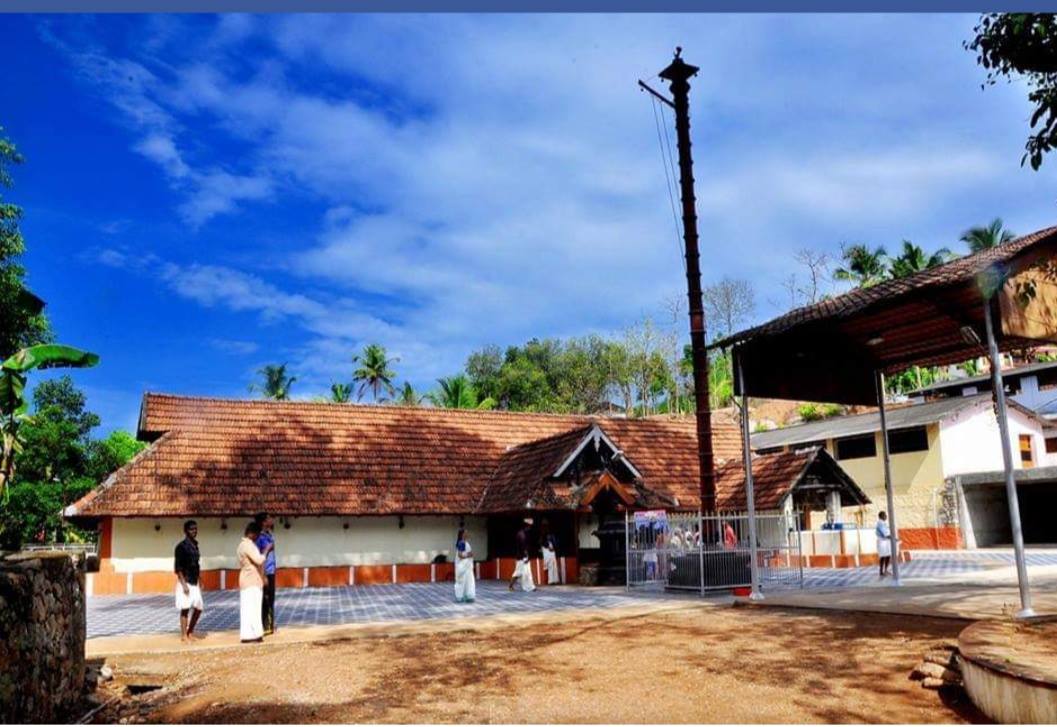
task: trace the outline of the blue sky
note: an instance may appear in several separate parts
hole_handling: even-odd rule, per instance
[[[31,287],[45,298],[59,339],[100,353],[100,367],[75,374],[107,428],[133,426],[145,390],[242,397],[261,364],[286,361],[300,378],[294,392],[307,398],[350,376],[352,354],[375,340],[399,357],[398,374],[422,389],[459,369],[471,349],[540,337],[617,333],[643,315],[661,316],[664,299],[683,294],[684,281],[650,103],[634,82],[655,76],[678,44],[702,71],[692,90],[692,122],[706,284],[727,275],[754,281],[761,320],[789,307],[782,282],[795,268],[793,253],[804,246],[836,253],[843,241],[896,246],[906,237],[927,248],[954,247],[963,229],[1000,215],[1014,231],[1028,232],[1057,222],[1052,160],[1037,174],[1019,165],[1030,110],[1021,84],[981,89],[982,72],[962,45],[976,18],[950,15],[444,16],[0,16],[5,87],[0,122],[27,158],[8,197],[24,207]]]

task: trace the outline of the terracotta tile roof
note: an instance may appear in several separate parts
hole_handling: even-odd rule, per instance
[[[500,489],[512,482],[515,466],[531,462],[548,467],[568,441],[598,421],[641,472],[646,486],[686,507],[698,507],[696,438],[693,418],[603,419],[597,417],[291,402],[232,400],[146,394],[141,411],[140,436],[153,442],[150,448],[67,511],[75,517],[126,516],[240,515],[266,510],[293,515],[354,514],[460,514],[480,511],[493,474]],[[741,457],[740,434],[735,426],[718,420],[713,434],[717,463]],[[504,460],[515,447],[551,438],[555,441],[519,452]]]
[[[827,483],[843,485],[845,503],[853,501],[859,504],[867,504],[869,499],[825,449],[816,448],[795,452],[783,452],[764,455],[755,455],[753,459],[753,473],[755,504],[756,510],[774,510],[783,506],[783,499],[800,485],[805,473],[823,474]],[[741,462],[729,462],[717,469],[717,509],[721,511],[743,511],[746,507],[744,467]]]
[[[753,474],[755,505],[758,510],[773,510],[779,508],[785,495],[790,492],[801,474],[811,462],[813,453],[809,451],[795,453],[787,452],[753,456]],[[741,461],[731,461],[717,468],[717,509],[724,511],[744,510],[746,506],[744,468]]]
[[[805,323],[848,316],[878,304],[884,304],[905,295],[926,289],[973,282],[979,276],[995,266],[1001,266],[1041,243],[1057,241],[1057,226],[1046,228],[987,250],[960,258],[905,278],[885,281],[871,287],[854,289],[839,296],[795,309],[764,324],[734,334],[714,343],[710,347],[725,347],[761,336],[780,333]]]

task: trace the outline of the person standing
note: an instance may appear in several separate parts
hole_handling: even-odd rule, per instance
[[[262,604],[264,579],[262,569],[267,553],[271,551],[272,545],[267,546],[266,551],[263,555],[256,545],[256,540],[262,530],[256,521],[250,521],[244,531],[244,535],[237,549],[237,553],[240,571],[239,576],[240,600],[240,639],[243,643],[252,642],[259,642],[263,640]]]
[[[266,553],[263,571],[265,582],[263,588],[262,611],[262,619],[265,636],[275,633],[275,597],[276,563],[275,542],[273,530],[274,526],[273,518],[266,512],[256,514],[255,519],[262,530],[256,540],[256,544],[261,553]]]
[[[882,578],[886,577],[891,563],[892,547],[892,541],[890,529],[887,520],[886,512],[882,511],[878,513],[878,519],[875,528],[875,533],[877,541],[877,547],[879,559],[879,577]]]
[[[455,600],[459,602],[472,603],[475,599],[475,581],[473,552],[469,542],[465,538],[465,528],[459,528],[457,536],[455,555]]]
[[[513,591],[515,583],[520,579],[522,590],[526,592],[535,591],[535,585],[532,576],[530,558],[530,533],[533,522],[532,518],[525,518],[522,527],[516,535],[516,547],[518,555],[518,561],[516,565],[509,584],[509,590]]]
[[[542,549],[543,563],[547,576],[547,585],[552,585],[560,582],[560,577],[557,556],[557,541],[556,537],[550,529],[549,524],[545,519],[541,524],[541,545]]]
[[[198,529],[195,520],[189,520],[184,523],[185,538],[176,545],[174,553],[174,571],[177,577],[177,583],[175,589],[175,603],[180,616],[181,641],[187,642],[194,638],[194,630],[204,609],[199,580],[200,576],[200,555],[197,537]]]

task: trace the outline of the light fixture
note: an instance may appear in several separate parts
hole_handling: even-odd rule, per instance
[[[220,525],[221,530],[227,530],[228,527],[226,518],[221,518]]]
[[[160,522],[156,521],[155,521],[154,525],[154,529],[157,533],[161,530],[161,526]]]
[[[285,516],[282,520],[284,529],[288,529],[287,530],[291,528],[291,523],[290,518],[286,517]]]
[[[398,528],[402,529],[405,527],[404,516],[399,514],[398,519]]]
[[[881,336],[876,336],[867,340],[866,343],[867,346],[876,346],[884,342],[884,338]]]
[[[344,530],[348,530],[350,526],[348,522],[346,521],[344,522],[343,522],[342,526]]]

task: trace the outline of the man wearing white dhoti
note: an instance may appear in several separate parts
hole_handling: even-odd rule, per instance
[[[237,549],[237,553],[240,570],[239,577],[240,599],[240,641],[245,642],[262,642],[264,633],[262,614],[263,590],[265,581],[262,568],[267,554],[273,546],[267,545],[263,554],[257,547],[256,540],[261,531],[259,523],[252,521],[245,527],[244,536]]]
[[[530,592],[535,590],[535,585],[532,577],[529,542],[530,530],[533,523],[532,518],[525,518],[522,527],[518,532],[516,537],[517,543],[518,560],[509,584],[509,590],[513,591],[515,583],[519,581],[523,591]]]
[[[194,630],[204,609],[199,580],[200,576],[200,556],[197,538],[198,529],[195,521],[189,520],[184,523],[185,539],[176,546],[174,553],[174,571],[177,577],[177,583],[175,589],[175,604],[180,616],[181,640],[186,642],[196,637]]]
[[[878,513],[878,519],[875,530],[879,560],[879,577],[882,578],[886,577],[891,563],[892,549],[892,539],[886,513],[882,511]]]
[[[560,577],[557,556],[557,540],[554,534],[550,530],[548,521],[544,520],[541,524],[541,544],[543,560],[543,565],[547,576],[546,581],[547,585],[551,585],[560,583]]]
[[[473,552],[469,542],[465,538],[465,529],[460,528],[457,535],[455,554],[455,598],[456,602],[472,603],[475,599],[475,581]]]

